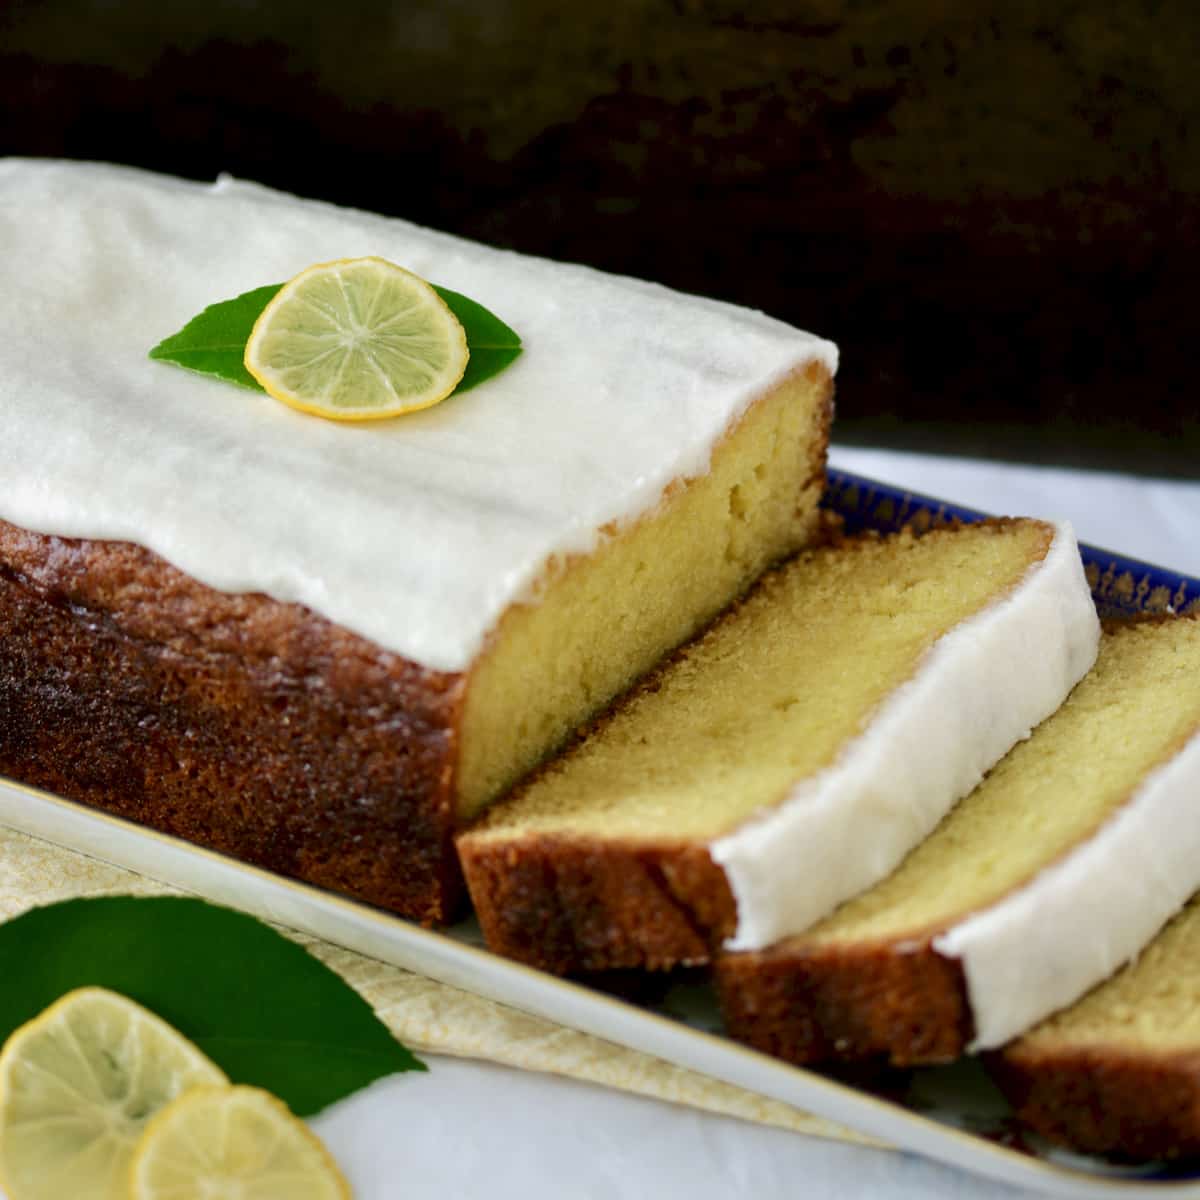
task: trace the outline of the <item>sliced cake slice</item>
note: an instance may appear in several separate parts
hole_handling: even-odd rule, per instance
[[[1140,1159],[1200,1156],[1200,897],[1194,898],[1133,963],[1071,1007],[1055,1015],[989,1059],[989,1065],[1021,1121],[1047,1137],[1084,1152]]]
[[[947,1061],[968,1050],[996,1048],[1078,997],[1134,956],[1200,885],[1200,619],[1144,619],[1106,629],[1096,665],[1055,715],[1008,755],[891,876],[807,931],[758,953],[723,955],[715,973],[729,1032],[756,1047],[796,1062],[885,1058],[898,1065]],[[943,735],[932,726],[925,752]]]
[[[756,949],[807,926],[888,873],[995,761],[1057,707],[1094,658],[1099,628],[1071,530],[1025,519],[846,542],[807,553],[766,577],[746,599],[644,683],[580,742],[457,840],[467,882],[488,943],[495,950],[559,973],[704,962],[717,945]]]

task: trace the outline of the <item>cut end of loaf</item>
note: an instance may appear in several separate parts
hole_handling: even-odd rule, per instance
[[[615,532],[591,555],[552,565],[533,602],[510,608],[470,676],[456,785],[459,817],[469,820],[676,647],[695,634],[752,585],[765,568],[810,543],[822,528],[819,510],[832,409],[833,381],[825,367],[815,360],[753,403],[715,448],[709,473],[670,488],[656,509],[628,528]]]

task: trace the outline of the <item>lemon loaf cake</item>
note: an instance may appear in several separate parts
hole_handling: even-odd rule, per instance
[[[1048,1137],[1080,1151],[1140,1159],[1200,1156],[1200,898],[1194,898],[1133,962],[1071,1007],[1055,1015],[987,1060],[1021,1121]]]
[[[0,163],[0,247],[5,263],[0,391],[0,772],[429,922],[447,917],[462,889],[451,833],[674,647],[706,624],[773,562],[804,546],[818,525],[836,348],[761,314],[637,281],[494,250],[395,220],[305,201],[225,178],[211,187],[108,166],[9,159]],[[303,415],[265,396],[148,360],[148,350],[210,304],[288,278],[315,261],[376,254],[488,306],[523,336],[524,354],[504,373],[427,411],[361,426]]]
[[[1087,991],[1136,954],[1200,885],[1200,737],[1200,620],[1141,620],[1106,628],[1096,665],[1054,716],[1014,749],[891,876],[804,933],[758,953],[724,955],[715,971],[727,1024],[732,1034],[764,1050],[798,1062],[885,1057],[897,1065],[951,1060],[965,1051],[996,1048]]]
[[[468,884],[487,942],[495,950],[557,972],[703,962],[717,945],[759,948],[808,925],[891,870],[1008,748],[1054,710],[1093,660],[1099,627],[1071,530],[1033,521],[1002,521],[883,539],[871,537],[810,551],[767,577],[738,607],[671,660],[567,754],[547,766],[457,840]]]

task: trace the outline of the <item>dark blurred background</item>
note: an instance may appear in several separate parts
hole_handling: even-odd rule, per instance
[[[615,0],[584,8],[562,0],[418,0],[408,3],[107,0],[0,1],[0,151],[112,160],[208,180],[221,170],[301,193],[395,214],[520,250],[591,263],[761,308],[842,343],[837,436],[853,442],[1200,477],[1200,410],[1193,367],[1200,228],[1200,5],[1194,0],[916,0],[821,0],[817,3]]]

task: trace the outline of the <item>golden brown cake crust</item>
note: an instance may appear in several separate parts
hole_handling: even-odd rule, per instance
[[[723,872],[712,861],[705,849],[693,846],[649,846],[544,835],[503,842],[461,840],[458,847],[482,929],[490,950],[559,975],[626,968],[658,969],[707,962],[713,947],[734,931],[737,909]]]
[[[973,1037],[972,1019],[961,964],[938,955],[928,938],[898,943],[790,947],[787,942],[763,951],[720,955],[715,962],[715,980],[724,1020],[731,1035],[754,1048],[798,1064],[841,1061],[885,1060],[895,1067],[948,1062],[960,1056]]]
[[[1200,1155],[1200,1053],[1137,1054],[1118,1047],[1074,1047],[1057,1050],[1018,1043],[1006,1050],[987,1057],[989,1069],[1022,1123],[1049,1139],[1083,1152],[1129,1159],[1159,1159]]]
[[[454,771],[463,677],[428,671],[303,609],[258,595],[224,595],[191,579],[148,550],[124,543],[43,537],[0,521],[0,773],[270,869],[369,901],[428,924],[453,916],[462,888],[452,844]]]

